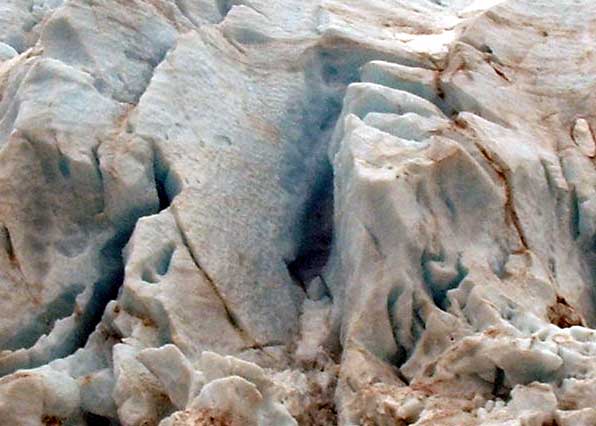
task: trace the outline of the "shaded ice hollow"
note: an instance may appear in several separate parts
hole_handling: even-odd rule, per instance
[[[85,0],[4,0],[0,9],[0,425],[247,426],[341,425],[494,426],[596,426],[596,3],[590,0]]]

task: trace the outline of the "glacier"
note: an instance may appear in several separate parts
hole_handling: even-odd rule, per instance
[[[202,426],[387,425],[446,426],[596,426],[596,4],[589,0],[4,0],[0,6],[0,426]]]

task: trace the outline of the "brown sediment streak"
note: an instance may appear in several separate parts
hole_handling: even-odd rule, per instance
[[[529,248],[527,240],[520,220],[514,205],[513,192],[508,175],[510,171],[506,166],[499,164],[481,144],[475,142],[475,146],[490,165],[503,183],[505,191],[505,208],[506,218],[515,228],[522,244],[525,249]]]
[[[224,297],[213,280],[201,265],[198,259],[194,253],[190,245],[186,234],[180,225],[177,210],[174,205],[172,208],[172,216],[173,216],[181,238],[182,242],[187,249],[194,264],[204,277],[223,307],[229,322],[238,333],[248,344],[247,348],[260,348],[262,347],[240,324],[238,320],[232,311],[228,306]]]

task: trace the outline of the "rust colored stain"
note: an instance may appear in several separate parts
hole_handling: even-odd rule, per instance
[[[566,301],[564,297],[557,295],[556,302],[548,308],[547,315],[550,322],[555,325],[561,328],[568,328],[574,326],[583,326],[584,322],[582,318],[572,306]]]

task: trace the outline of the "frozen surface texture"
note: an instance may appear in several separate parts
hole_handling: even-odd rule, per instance
[[[583,0],[1,0],[0,13],[0,424],[15,426],[292,426],[296,425],[389,426],[596,426],[596,2]]]

